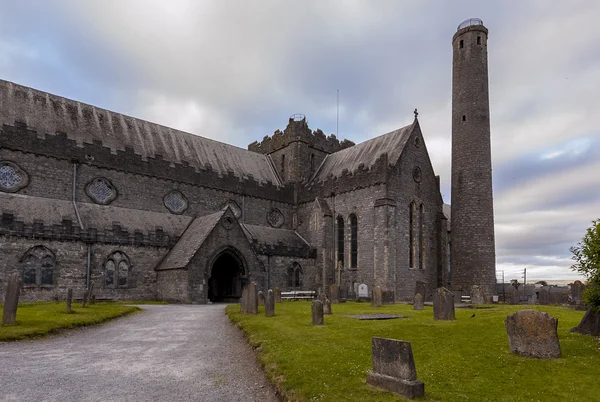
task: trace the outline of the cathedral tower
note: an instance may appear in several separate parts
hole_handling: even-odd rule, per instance
[[[469,19],[460,24],[452,40],[453,52],[452,97],[452,146],[451,213],[452,220],[451,235],[451,283],[453,288],[468,293],[473,285],[482,286],[486,295],[492,295],[495,290],[495,247],[491,159],[487,45],[488,31],[480,19]]]

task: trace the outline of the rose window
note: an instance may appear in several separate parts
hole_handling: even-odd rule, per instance
[[[101,178],[94,178],[86,187],[86,192],[89,197],[95,202],[99,204],[106,205],[112,202],[117,196],[117,191],[107,179]]]
[[[172,191],[164,197],[164,204],[167,209],[171,212],[175,214],[180,214],[184,212],[188,207],[188,201],[182,193],[178,191]]]
[[[23,171],[16,165],[7,161],[3,161],[5,162],[0,162],[0,191],[14,192],[27,185],[28,179],[27,174]]]

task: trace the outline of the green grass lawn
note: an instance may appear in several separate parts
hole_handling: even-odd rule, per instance
[[[332,305],[334,315],[325,317],[325,327],[312,327],[310,303],[299,301],[276,304],[275,317],[264,317],[263,306],[256,317],[239,314],[239,304],[226,307],[229,317],[240,326],[253,346],[258,348],[260,361],[264,366],[268,376],[289,399],[296,400],[325,401],[392,401],[401,399],[388,392],[379,390],[366,384],[366,374],[372,368],[371,341],[372,336],[411,341],[419,381],[425,382],[425,400],[454,401],[600,401],[600,383],[598,376],[600,365],[600,339],[568,332],[583,318],[584,312],[553,306],[495,306],[489,309],[456,309],[456,321],[434,321],[432,307],[426,306],[424,311],[414,311],[410,305],[400,304],[375,308],[366,303],[349,303]],[[558,329],[562,352],[562,358],[544,360],[513,355],[510,351],[504,323],[505,316],[523,308],[533,308],[548,313],[559,320]],[[363,321],[342,316],[347,314],[384,313],[402,314],[408,318],[379,321]]]
[[[35,303],[20,303],[17,312],[16,325],[0,325],[0,341],[12,341],[32,337],[46,335],[60,329],[71,328],[96,324],[140,310],[138,307],[121,305],[114,303],[95,303],[82,308],[80,303],[72,303],[73,314],[66,314],[66,302],[55,303],[51,302],[37,302]],[[0,302],[0,318],[3,310],[3,304]]]

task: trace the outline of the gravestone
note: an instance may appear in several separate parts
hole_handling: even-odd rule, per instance
[[[419,294],[424,298],[425,298],[426,292],[426,283],[422,281],[416,281],[415,291],[415,295],[418,294]]]
[[[342,287],[340,287],[339,292],[339,302],[341,303],[345,303],[347,300],[347,296],[348,292],[346,288]]]
[[[311,307],[312,311],[312,325],[324,325],[324,318],[323,303],[319,300],[313,300],[312,303]]]
[[[369,290],[367,285],[365,284],[360,284],[358,287],[358,297],[361,298],[368,298],[369,296]]]
[[[21,285],[21,277],[18,273],[14,273],[8,277],[7,282],[3,312],[2,325],[11,325],[15,324],[19,298]]]
[[[258,305],[260,306],[264,306],[265,304],[265,300],[264,293],[262,291],[258,291],[257,297],[258,299]]]
[[[542,305],[548,305],[549,303],[549,295],[548,288],[546,287],[542,287],[539,291],[539,304]]]
[[[339,286],[335,284],[331,284],[329,288],[329,299],[332,304],[336,304],[339,303]]]
[[[246,313],[254,315],[254,314],[258,314],[258,297],[257,286],[255,282],[251,282],[248,286],[247,302],[247,306]]]
[[[277,286],[274,290],[274,299],[275,303],[281,303],[281,292]]]
[[[473,285],[471,291],[470,296],[472,305],[473,304],[484,304],[485,302],[485,297],[484,292],[482,287],[477,285]]]
[[[377,307],[381,307],[382,305],[382,292],[381,287],[377,286],[373,288],[372,302],[372,306]]]
[[[600,312],[596,312],[590,309],[588,309],[583,318],[577,327],[571,329],[570,331],[588,335],[596,336],[600,336]]]
[[[274,298],[274,293],[272,289],[268,289],[267,294],[265,301],[265,316],[269,317],[274,316],[275,303]]]
[[[332,313],[331,304],[330,300],[326,297],[324,297],[323,304],[323,313],[326,315],[331,315]]]
[[[424,302],[423,297],[421,294],[417,293],[414,297],[413,304],[413,309],[416,310],[423,310],[424,308]]]
[[[520,304],[520,295],[519,291],[515,290],[511,293],[511,304],[515,304],[516,305]]]
[[[373,370],[367,374],[367,383],[401,395],[406,398],[412,399],[424,396],[424,383],[417,380],[417,374],[410,342],[399,340],[372,337],[372,352]]]
[[[433,299],[434,319],[439,320],[455,320],[454,301],[454,296],[452,292],[444,287],[440,287],[435,290],[433,295]]]
[[[554,318],[548,314],[534,310],[521,310],[511,315],[507,316],[505,322],[510,348],[513,353],[521,355],[542,358],[559,358],[561,354],[557,330],[558,323],[558,319]]]
[[[550,297],[550,303],[554,305],[558,305],[562,304],[562,298],[563,300],[562,294],[558,291],[551,292],[549,293]]]
[[[585,289],[585,286],[581,281],[577,280],[571,285],[571,294],[572,300],[576,302],[582,300],[582,294]]]
[[[535,305],[537,302],[537,297],[535,293],[532,293],[534,294],[528,296],[528,304],[531,305]]]
[[[69,315],[70,314],[72,313],[72,305],[73,289],[69,288],[67,293],[66,306],[66,311]]]
[[[240,312],[245,314],[246,313],[246,309],[248,293],[248,288],[246,287],[244,287],[242,291],[242,295],[240,299]]]

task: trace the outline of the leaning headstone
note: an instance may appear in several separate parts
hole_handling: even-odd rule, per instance
[[[589,309],[585,314],[583,318],[577,327],[571,329],[571,332],[575,332],[587,335],[600,336],[600,313],[593,310]]]
[[[255,282],[251,282],[248,286],[247,303],[247,309],[246,313],[249,314],[258,314],[258,297],[257,286]]]
[[[554,318],[548,314],[534,310],[521,310],[505,318],[505,324],[508,336],[509,344],[511,351],[516,354],[541,358],[559,358],[561,354],[557,330],[558,323],[558,319]]]
[[[242,295],[240,299],[240,312],[242,313],[246,313],[246,309],[248,293],[248,288],[246,287],[244,287],[242,291]]]
[[[549,295],[548,288],[546,287],[542,287],[539,291],[539,304],[542,305],[548,305],[549,303]]]
[[[339,286],[335,284],[331,284],[329,288],[329,298],[332,304],[336,304],[339,303]]]
[[[274,298],[274,293],[272,289],[268,289],[267,294],[265,301],[265,316],[269,317],[274,316],[275,303]]]
[[[73,289],[69,288],[67,293],[66,306],[66,311],[69,315],[70,314],[72,313],[72,305]]]
[[[327,315],[331,315],[332,314],[331,303],[329,299],[325,296],[323,302],[323,314]]]
[[[312,325],[324,325],[324,316],[323,303],[319,300],[313,300],[311,305],[312,311]]]
[[[473,285],[471,291],[470,297],[472,305],[473,304],[484,304],[485,302],[485,297],[484,292],[482,287],[477,285]]]
[[[410,342],[399,340],[372,337],[372,350],[373,370],[367,374],[367,383],[401,395],[406,398],[412,399],[424,396],[424,383],[417,380],[417,374]]]
[[[264,306],[265,304],[265,300],[264,293],[262,291],[258,291],[257,297],[258,299],[258,305],[260,306]]]
[[[7,282],[3,312],[2,325],[11,325],[15,324],[19,298],[21,285],[21,276],[16,273],[9,276]]]
[[[571,285],[571,297],[574,302],[582,300],[582,294],[585,289],[585,286],[581,281],[577,280]]]
[[[413,309],[416,310],[423,310],[424,308],[424,302],[423,297],[421,294],[417,293],[414,298],[413,303]]]
[[[443,287],[435,289],[433,296],[434,319],[439,320],[455,320],[454,302],[454,294],[449,290]]]
[[[275,303],[281,303],[281,293],[279,289],[279,288],[276,287],[274,290],[274,297]]]
[[[369,297],[369,293],[368,286],[365,284],[360,284],[358,287],[358,298],[367,298]]]
[[[372,306],[377,307],[381,307],[382,305],[382,292],[381,287],[377,286],[373,288],[372,302]]]

